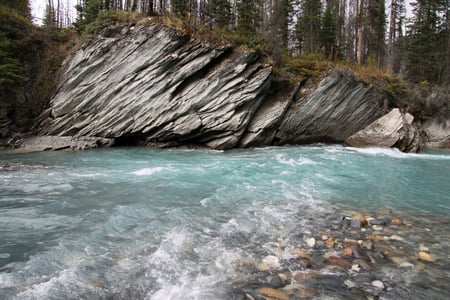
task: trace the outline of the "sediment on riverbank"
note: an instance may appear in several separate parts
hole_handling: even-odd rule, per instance
[[[333,210],[318,216],[309,217],[307,212],[301,217],[299,227],[285,238],[263,245],[259,256],[236,262],[236,269],[240,272],[251,274],[246,282],[234,283],[232,288],[235,295],[243,295],[243,299],[406,299],[441,299],[450,294],[448,283],[450,278],[450,266],[449,262],[450,244],[448,233],[450,229],[450,218],[440,216],[399,212],[386,209],[360,213],[350,209],[335,206]]]

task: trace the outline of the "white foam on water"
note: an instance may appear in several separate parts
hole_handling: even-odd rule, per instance
[[[10,257],[10,254],[8,253],[0,253],[0,259],[6,259]]]
[[[171,171],[172,169],[168,167],[164,167],[158,166],[160,167],[145,168],[132,172],[132,174],[139,176],[147,176],[162,172],[167,171]]]
[[[107,174],[103,173],[78,173],[74,172],[76,173],[72,173],[73,176],[83,178],[94,178],[103,176],[107,176]]]
[[[408,153],[402,152],[396,148],[388,148],[372,147],[362,148],[349,147],[343,148],[355,152],[364,154],[376,156],[381,155],[390,157],[395,158],[416,158],[435,159],[439,159],[450,160],[450,155],[431,154],[425,153]]]
[[[290,158],[286,158],[284,154],[277,154],[275,157],[277,161],[281,164],[288,165],[294,167],[296,166],[311,165],[317,164],[318,163],[309,158],[300,156],[298,159]]]
[[[91,290],[94,291],[95,287],[84,284],[77,275],[74,269],[70,268],[61,271],[54,277],[49,280],[43,282],[37,283],[25,288],[25,290],[21,292],[16,295],[16,299],[48,299],[48,297],[57,293],[68,296],[70,292],[72,294],[81,291]]]

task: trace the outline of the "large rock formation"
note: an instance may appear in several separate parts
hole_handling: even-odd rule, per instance
[[[334,70],[317,83],[311,79],[305,78],[293,86],[276,80],[271,66],[263,61],[257,53],[221,45],[215,45],[191,38],[178,30],[155,24],[145,26],[110,28],[88,45],[79,50],[67,65],[65,74],[48,109],[41,117],[38,135],[85,137],[100,141],[105,138],[113,140],[116,145],[131,144],[135,145],[174,146],[186,144],[222,149],[237,147],[290,144],[302,144],[314,142],[342,142],[388,112],[394,106],[384,92],[358,81],[348,70]]]
[[[420,133],[418,127],[413,123],[414,117],[408,113],[401,113],[399,109],[395,108],[390,112],[348,138],[345,142],[348,146],[363,147],[371,146],[386,147],[395,147],[404,152],[418,152],[420,145]]]

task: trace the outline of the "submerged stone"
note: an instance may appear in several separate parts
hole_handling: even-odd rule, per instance
[[[418,258],[423,261],[430,262],[435,262],[437,260],[435,256],[426,252],[421,252],[423,251],[419,252],[418,253]]]

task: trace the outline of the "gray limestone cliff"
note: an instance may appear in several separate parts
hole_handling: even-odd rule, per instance
[[[63,77],[55,94],[39,121],[38,136],[51,136],[50,140],[65,139],[57,148],[77,148],[76,141],[82,141],[81,147],[109,145],[145,145],[163,147],[191,145],[221,149],[240,147],[327,142],[343,143],[346,139],[389,112],[394,105],[389,97],[381,90],[363,83],[346,70],[333,70],[317,82],[311,79],[305,78],[296,84],[281,84],[272,71],[272,66],[268,64],[255,52],[210,43],[192,38],[174,29],[159,24],[109,28],[89,44],[81,48],[68,63]]]

